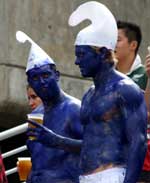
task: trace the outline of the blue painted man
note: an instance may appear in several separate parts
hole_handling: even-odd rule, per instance
[[[72,27],[87,19],[91,21],[90,25],[79,32],[75,42],[75,51],[76,59],[75,64],[79,66],[82,76],[86,78],[88,77],[92,78],[94,84],[83,96],[80,114],[81,116],[81,121],[84,126],[83,136],[83,140],[75,140],[59,136],[50,130],[41,125],[31,122],[33,124],[37,127],[33,133],[37,138],[41,142],[47,146],[54,146],[58,148],[66,148],[71,150],[75,149],[81,151],[79,164],[81,168],[80,183],[136,183],[142,167],[146,150],[146,131],[147,113],[143,94],[137,85],[130,79],[126,76],[115,70],[115,60],[113,54],[117,40],[117,26],[114,17],[107,7],[100,3],[93,1],[82,4],[70,15],[69,23]]]
[[[44,105],[44,125],[49,129],[53,130],[54,132],[64,136],[77,139],[81,139],[82,130],[80,121],[79,117],[80,105],[81,105],[79,100],[66,94],[59,86],[59,73],[56,69],[56,66],[53,60],[34,42],[27,35],[20,31],[18,31],[16,36],[19,41],[24,42],[27,40],[32,44],[28,60],[26,72],[28,81],[30,85],[41,99]],[[31,154],[32,165],[32,169],[27,181],[27,183],[67,183],[78,182],[78,164],[79,154],[73,152],[71,153],[67,151],[63,150],[56,149],[55,147],[49,147],[45,146],[41,143],[35,140],[30,140],[30,138],[27,142],[28,147]],[[31,128],[30,131],[34,130]]]

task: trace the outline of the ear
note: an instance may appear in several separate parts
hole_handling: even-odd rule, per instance
[[[130,45],[131,50],[135,51],[136,49],[138,44],[136,40],[135,40],[131,42]]]
[[[106,47],[102,47],[101,49],[100,47],[100,53],[99,54],[101,58],[102,59],[106,59],[106,57],[108,53],[108,49]]]
[[[60,77],[60,72],[59,71],[55,71],[56,79],[58,82]]]

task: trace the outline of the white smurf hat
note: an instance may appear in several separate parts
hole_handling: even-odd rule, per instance
[[[54,61],[50,58],[46,52],[42,49],[28,36],[23,32],[21,31],[17,31],[16,34],[16,38],[19,42],[24,43],[27,41],[29,41],[31,43],[31,47],[27,63],[26,72],[27,72],[32,69],[38,67],[48,64],[53,64],[55,65]]]
[[[118,31],[116,21],[114,17],[107,7],[104,5],[98,2],[94,1],[89,1],[79,6],[71,15],[69,19],[69,25],[71,26],[75,26],[79,24],[81,22],[87,19],[91,20],[91,24],[79,32],[76,38],[75,45],[88,45],[100,47],[105,47],[109,49],[114,50],[116,46],[118,34]]]

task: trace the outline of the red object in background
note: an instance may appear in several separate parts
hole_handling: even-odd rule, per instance
[[[0,153],[0,183],[8,183],[7,178],[5,174],[5,170],[2,157]]]
[[[148,124],[147,135],[147,140],[148,138],[147,143],[147,149],[146,156],[144,161],[143,170],[148,171],[150,171],[150,124]]]

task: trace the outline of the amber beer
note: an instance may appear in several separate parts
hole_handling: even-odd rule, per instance
[[[32,120],[38,123],[43,124],[43,114],[39,113],[34,113],[36,114],[27,114],[27,118],[30,120]],[[35,126],[29,123],[29,127],[31,128],[35,128]],[[34,140],[35,138],[34,137],[30,137],[30,140]]]
[[[20,181],[26,181],[29,174],[31,170],[32,165],[31,162],[31,158],[27,157],[19,157],[17,163],[18,172]]]

